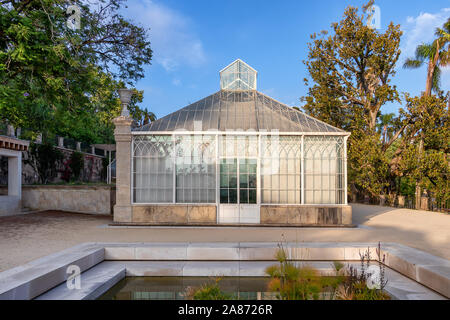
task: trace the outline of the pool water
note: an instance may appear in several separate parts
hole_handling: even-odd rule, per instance
[[[206,283],[210,283],[214,282],[214,278],[204,277],[126,277],[120,281],[103,295],[98,299],[103,300],[186,300],[186,292],[190,286],[197,288]],[[227,293],[232,295],[234,299],[253,300],[267,300],[276,299],[275,292],[268,292],[267,287],[270,278],[258,277],[225,277],[220,280],[219,285],[222,290]]]

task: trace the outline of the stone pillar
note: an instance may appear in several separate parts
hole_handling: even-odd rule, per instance
[[[379,202],[380,200],[379,204],[380,206],[384,206],[386,202],[386,196],[384,195],[380,195]]]
[[[428,209],[428,197],[424,196],[422,196],[421,199],[421,208],[419,209],[427,211]]]
[[[95,154],[95,147],[93,146],[91,146],[91,153],[94,154]]]
[[[42,135],[40,132],[36,138],[35,142],[39,144],[43,143],[42,142]]]
[[[64,138],[62,137],[58,137],[58,147],[62,147],[60,148],[64,147]]]
[[[76,142],[76,151],[80,152],[81,150],[81,142]]]
[[[15,137],[15,131],[14,126],[10,125],[7,125],[7,136]]]
[[[405,197],[403,196],[398,196],[398,206],[402,208],[405,207]]]
[[[115,127],[114,136],[115,134],[116,148],[116,203],[114,207],[114,222],[132,222],[131,191],[131,145],[132,141],[131,130],[132,119],[129,117],[121,115],[113,120]]]
[[[21,174],[22,170],[21,168],[22,164],[22,153],[17,151],[17,157],[8,157],[8,196],[16,196],[21,198],[21,182],[22,178]]]

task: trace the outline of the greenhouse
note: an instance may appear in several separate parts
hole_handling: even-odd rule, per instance
[[[116,120],[116,140],[118,144],[118,202],[115,209],[115,222],[137,224],[249,224],[276,225],[351,225],[351,207],[347,205],[346,143],[349,133],[322,122],[257,91],[257,72],[243,61],[238,59],[220,71],[220,91],[145,126],[127,129],[127,124]],[[129,192],[129,200],[119,194],[119,190]],[[122,164],[119,151],[124,149]]]

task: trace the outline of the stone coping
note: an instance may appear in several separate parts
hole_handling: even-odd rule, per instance
[[[65,285],[68,275],[66,271],[69,265],[79,265],[82,272],[86,271],[105,260],[113,262],[128,260],[139,262],[164,263],[183,263],[188,264],[199,263],[197,267],[206,262],[214,262],[218,265],[222,265],[236,262],[240,265],[247,262],[270,261],[275,261],[275,253],[278,248],[278,243],[270,242],[233,242],[228,243],[85,243],[45,257],[38,259],[26,264],[0,273],[0,299],[33,299],[59,285]],[[450,261],[416,249],[394,243],[382,243],[380,252],[386,256],[385,266],[446,297],[450,299]],[[376,243],[304,242],[283,244],[290,258],[299,261],[358,261],[360,254],[369,248],[372,257],[376,258]],[[120,267],[118,272],[108,271],[103,279],[120,278]],[[94,281],[90,288],[99,289],[108,287]],[[209,270],[205,266],[198,270]]]
[[[0,148],[9,149],[17,151],[27,151],[29,146],[30,142],[26,140],[22,140],[15,137],[0,135]]]

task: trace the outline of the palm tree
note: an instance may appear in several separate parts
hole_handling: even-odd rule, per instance
[[[442,28],[437,28],[435,34],[437,38],[430,44],[421,44],[416,49],[415,58],[408,58],[405,62],[403,68],[420,68],[427,60],[428,62],[425,95],[430,96],[433,89],[436,93],[440,90],[439,86],[440,82],[441,68],[448,66],[450,63],[450,17]]]
[[[430,44],[421,44],[416,49],[415,58],[408,58],[405,62],[403,68],[418,68],[422,66],[426,60],[428,61],[426,85],[424,96],[430,96],[432,91],[439,92],[440,88],[439,87],[440,82],[441,68],[447,67],[450,63],[450,17],[445,24],[444,22],[443,28],[437,28],[435,32],[436,39]],[[416,207],[418,210],[421,206],[421,189],[418,180],[416,183]],[[421,131],[418,152],[419,159],[422,158],[424,141],[423,133]]]
[[[145,125],[156,120],[156,117],[154,113],[150,112],[146,109],[144,111],[143,109],[143,114],[142,125]]]
[[[388,141],[392,139],[393,134],[396,128],[395,127],[395,113],[390,113],[386,114],[381,114],[378,121],[377,126],[377,128],[380,133],[382,137],[382,142],[384,146]]]

